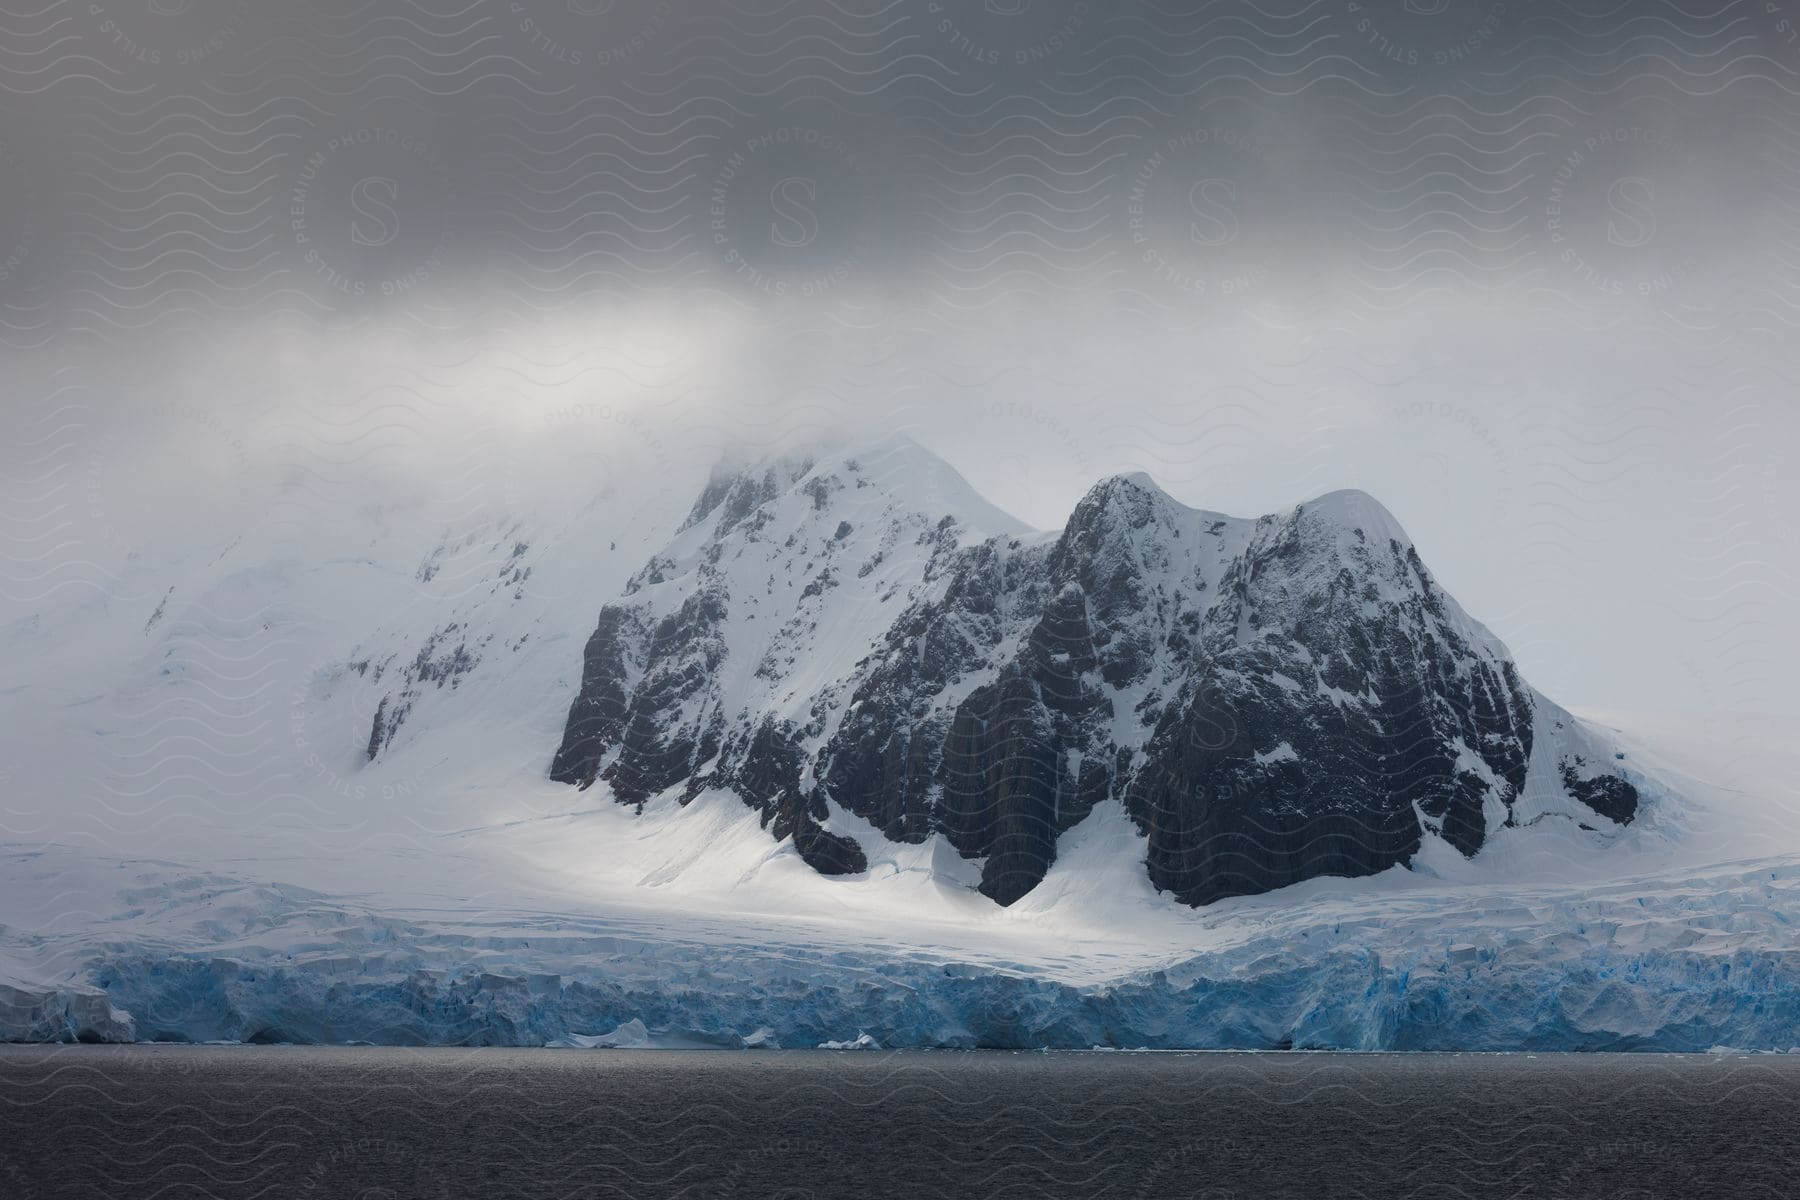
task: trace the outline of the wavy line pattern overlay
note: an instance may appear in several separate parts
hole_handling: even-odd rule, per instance
[[[213,836],[260,849],[143,906],[218,903],[217,929],[249,938],[242,912],[268,902],[320,947],[382,944],[404,921],[242,881],[373,848],[397,863],[478,864],[470,834],[585,804],[546,787],[498,817],[481,790],[542,773],[560,735],[595,614],[668,538],[721,455],[752,459],[845,431],[914,434],[1004,508],[1051,528],[1097,478],[1143,468],[1183,501],[1254,514],[1349,485],[1372,491],[1404,519],[1441,584],[1501,636],[1532,683],[1573,706],[1702,714],[1735,764],[1765,753],[1767,719],[1800,711],[1800,484],[1800,0],[527,0],[13,0],[0,16],[0,843],[175,860]],[[445,1053],[406,1077],[334,1065],[354,1095],[394,1111],[394,1134],[341,1137],[343,1120],[207,1058],[142,1050],[105,1065],[52,1051],[0,1056],[0,1125],[19,1130],[75,1092],[94,1101],[70,1136],[91,1147],[72,1194],[251,1195],[339,1191],[365,1167],[423,1194],[467,1194],[419,1158],[409,1124],[452,1119],[468,1093],[511,1107],[505,1149],[574,1194],[755,1194],[810,1157],[858,1178],[846,1131],[955,1112],[970,1138],[921,1143],[918,1187],[990,1195],[1163,1195],[1201,1159],[1226,1165],[1210,1196],[1248,1197],[1242,1168],[1299,1127],[1303,1098],[1368,1125],[1369,1160],[1345,1164],[1344,1195],[1600,1195],[1617,1162],[1666,1164],[1666,1195],[1711,1194],[1647,1127],[1639,1098],[1755,1122],[1792,1101],[1792,1077],[1735,1058],[1702,1081],[1650,1067],[1620,1080],[1616,1114],[1556,1079],[1526,1128],[1495,1126],[1483,1080],[1417,1070],[1446,1120],[1440,1140],[1401,1148],[1391,1078],[1350,1066],[1208,1067],[1167,1110],[1143,1099],[1180,1072],[1142,1062],[1097,1096],[1070,1097],[1024,1060],[966,1074],[875,1056],[826,1089],[775,1074],[744,1095],[673,1077],[670,1115],[647,1113],[597,1078],[550,1107],[478,1059]],[[93,960],[103,889],[86,880],[0,919],[63,977]],[[418,913],[401,931],[430,959],[458,935],[496,958],[515,953],[517,892],[469,867],[456,899],[487,926],[455,932]],[[365,777],[361,763],[440,720],[486,750],[487,777],[450,782],[428,754]],[[1792,875],[1742,863],[1728,886],[1761,900],[1732,932],[1777,930]],[[1678,899],[1650,887],[1594,903],[1608,927],[1680,920]],[[756,1111],[794,1116],[731,1173],[698,1160],[701,1131],[754,1143]],[[1142,1122],[1147,1157],[1123,1173],[1100,1161],[1100,1128]],[[42,1147],[0,1146],[0,1182],[27,1196]],[[612,930],[588,952],[623,964],[647,945]],[[162,1071],[178,1077],[146,1108],[118,1098]],[[1788,1195],[1792,1180],[1743,1179],[1732,1196]],[[599,1125],[629,1133],[604,1156],[576,1135]],[[1226,1110],[1217,1138],[1171,1125]],[[1045,623],[1046,656],[1086,636]],[[993,1106],[1022,1086],[1050,1093],[1027,1108]],[[497,694],[483,691],[498,662],[524,664]],[[1758,799],[1800,811],[1800,782]]]

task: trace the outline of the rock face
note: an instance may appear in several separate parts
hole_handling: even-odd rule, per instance
[[[1006,905],[1031,891],[1055,862],[1059,838],[1105,801],[1122,803],[1143,834],[1149,879],[1187,904],[1262,892],[1320,875],[1367,875],[1410,860],[1430,836],[1472,856],[1501,828],[1554,818],[1611,831],[1636,815],[1638,790],[1595,736],[1523,683],[1503,646],[1438,588],[1398,523],[1368,495],[1342,491],[1254,521],[1184,507],[1142,475],[1111,477],[1090,489],[1059,533],[1033,533],[983,502],[945,463],[901,438],[848,457],[791,460],[714,477],[676,538],[600,614],[551,778],[584,787],[601,780],[622,803],[729,788],[818,871],[844,875],[867,867],[852,827],[913,844],[935,836],[982,865],[980,891]]]

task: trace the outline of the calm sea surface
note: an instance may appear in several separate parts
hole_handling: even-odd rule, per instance
[[[567,1051],[262,1047],[0,1047],[0,1196],[211,1197],[729,1197],[1205,1197],[1211,1200],[1294,1200],[1336,1197],[1577,1197],[1587,1200],[1800,1197],[1800,1060],[1780,1057],[925,1053]]]

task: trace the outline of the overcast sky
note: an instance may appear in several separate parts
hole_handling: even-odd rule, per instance
[[[870,0],[729,5],[695,0],[449,0],[261,5],[238,0],[59,0],[0,15],[0,371],[7,426],[0,582],[10,620],[108,586],[90,564],[229,542],[276,489],[301,489],[330,521],[382,504],[434,508],[473,461],[506,504],[606,492],[624,541],[656,545],[719,455],[904,429],[948,458],[997,503],[1047,528],[1101,475],[1144,468],[1187,503],[1252,515],[1345,485],[1369,489],[1398,515],[1443,583],[1510,643],[1532,682],[1571,706],[1800,711],[1794,601],[1800,557],[1795,325],[1800,316],[1800,13],[1779,2],[1332,0],[1154,5],[1063,0]]]

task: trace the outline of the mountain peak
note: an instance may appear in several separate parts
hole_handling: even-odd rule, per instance
[[[906,434],[892,434],[854,452],[821,462],[812,471],[812,478],[841,471],[856,478],[855,486],[873,486],[893,497],[903,508],[937,517],[951,517],[978,538],[1030,532],[1030,526],[990,503],[945,459]]]
[[[902,457],[913,456],[942,463],[941,457],[904,432],[893,432],[860,446],[848,456],[858,458],[892,456]]]
[[[1296,507],[1294,511],[1297,517],[1321,520],[1352,531],[1361,531],[1365,536],[1381,541],[1392,541],[1409,548],[1413,543],[1395,516],[1372,495],[1359,489],[1350,488],[1327,492]]]
[[[707,484],[678,532],[685,532],[719,513],[712,535],[724,534],[761,506],[793,490],[804,488],[823,497],[833,481],[857,490],[874,489],[907,510],[936,518],[951,517],[975,536],[1015,535],[1031,531],[1028,525],[990,503],[946,460],[905,433],[895,433],[848,448],[836,438],[751,460],[729,453],[713,468]]]
[[[916,845],[939,834],[960,857],[981,863],[979,892],[1007,905],[1038,886],[1058,857],[1058,842],[1104,803],[1119,804],[1145,837],[1139,855],[1150,883],[1190,905],[1269,890],[1321,875],[1370,875],[1413,860],[1433,837],[1468,857],[1504,830],[1554,814],[1585,830],[1619,829],[1637,813],[1637,787],[1571,719],[1561,718],[1524,684],[1503,646],[1433,585],[1395,517],[1365,492],[1343,489],[1251,521],[1182,505],[1142,472],[1110,476],[1091,487],[1058,535],[1024,538],[944,460],[903,434],[830,456],[794,456],[716,481],[701,502],[704,519],[648,565],[596,624],[551,778],[581,786],[602,782],[625,804],[732,789],[807,863],[827,875],[864,872],[875,838]]]
[[[716,512],[721,513],[714,532],[724,533],[762,504],[788,490],[811,471],[815,460],[813,455],[801,452],[788,452],[748,464],[734,455],[726,455],[711,471],[707,484],[677,532],[683,532],[699,524]]]
[[[1090,494],[1110,495],[1123,493],[1128,494],[1141,494],[1151,499],[1183,507],[1145,471],[1132,471],[1112,475],[1102,479],[1090,488]]]
[[[1135,527],[1143,525],[1152,511],[1186,511],[1186,507],[1172,497],[1145,472],[1136,471],[1107,476],[1094,483],[1078,503],[1071,517],[1071,525],[1086,523],[1100,512],[1122,512],[1127,515],[1129,524]]]

